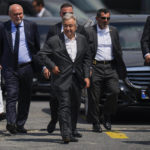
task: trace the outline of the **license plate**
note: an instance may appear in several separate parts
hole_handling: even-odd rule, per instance
[[[146,91],[147,90],[141,90],[141,99],[144,99],[142,100],[146,99],[150,99]]]

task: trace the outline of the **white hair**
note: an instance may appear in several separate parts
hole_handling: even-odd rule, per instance
[[[75,15],[70,13],[67,13],[63,16],[62,21],[63,25],[65,21],[71,19],[73,19],[75,22],[76,27],[77,27],[77,23],[76,16]]]

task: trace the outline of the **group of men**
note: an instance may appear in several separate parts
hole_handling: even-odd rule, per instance
[[[96,19],[97,24],[86,29],[82,26],[78,24],[76,18],[73,13],[72,5],[68,3],[64,3],[60,9],[60,15],[62,18],[62,22],[50,27],[44,46],[40,51],[40,37],[35,23],[25,20],[23,13],[23,9],[19,4],[14,4],[9,7],[9,12],[10,20],[1,25],[0,36],[0,61],[2,73],[5,80],[7,96],[6,97],[6,109],[7,123],[6,128],[11,134],[22,133],[27,133],[27,129],[23,128],[28,117],[31,96],[33,72],[36,71],[42,72],[45,78],[50,78],[51,86],[50,108],[51,110],[51,120],[47,126],[47,130],[50,134],[54,131],[58,119],[59,120],[61,135],[64,143],[77,142],[79,137],[83,135],[77,131],[77,124],[78,114],[80,106],[81,92],[82,88],[88,88],[88,96],[89,104],[87,120],[92,123],[93,131],[99,133],[103,132],[100,126],[100,111],[99,102],[103,93],[105,93],[106,99],[101,117],[104,126],[107,130],[111,130],[111,115],[115,113],[117,106],[117,101],[119,90],[119,85],[118,81],[120,77],[123,81],[126,77],[126,68],[122,58],[122,53],[118,33],[115,27],[109,26],[110,15],[110,11],[106,9],[101,9],[97,11]],[[18,101],[18,106],[16,110],[16,104]]]

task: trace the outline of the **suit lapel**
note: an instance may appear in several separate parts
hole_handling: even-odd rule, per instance
[[[29,24],[25,21],[27,20],[24,20],[24,28],[25,36],[28,44],[29,46],[30,40],[29,42],[30,38],[30,30],[31,32]]]
[[[61,33],[62,23],[61,22],[57,24],[57,34],[60,34]]]
[[[68,61],[68,57],[70,61],[72,61],[67,51],[65,43],[64,33],[60,33],[62,34],[59,34],[60,42],[60,46],[62,49],[62,53],[61,54],[67,58]]]
[[[13,53],[13,46],[12,41],[11,28],[11,21],[6,22],[6,23],[5,27],[6,25],[6,30],[5,31],[8,42],[8,44],[12,53]]]
[[[93,28],[94,32],[93,33],[94,43],[95,47],[95,51],[96,53],[98,44],[97,31],[97,25],[94,25]]]
[[[77,52],[75,60],[76,61],[80,55],[81,49],[81,45],[80,36],[79,38],[78,33],[76,33],[76,37],[77,47]]]
[[[113,31],[110,25],[109,29],[110,31],[110,35],[112,43],[112,50],[114,50],[114,45],[115,47],[114,43],[115,45],[114,40],[115,42],[114,38]]]

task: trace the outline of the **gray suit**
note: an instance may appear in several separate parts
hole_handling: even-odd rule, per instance
[[[49,17],[54,16],[45,8],[44,12],[42,16],[43,17]]]
[[[81,88],[85,87],[84,78],[89,78],[89,70],[91,63],[91,56],[86,39],[83,35],[76,33],[77,47],[77,53],[76,58],[74,62],[72,62],[71,58],[70,58],[65,46],[64,33],[62,33],[54,36],[48,40],[45,44],[43,50],[39,53],[46,56],[47,57],[43,60],[46,65],[47,68],[51,70],[54,66],[58,66],[61,72],[57,75],[51,74],[52,80],[52,85],[54,89],[57,98],[59,102],[59,108],[58,112],[60,124],[61,132],[63,137],[67,136],[72,134],[72,131],[76,129],[77,117],[80,102],[81,92]]]

